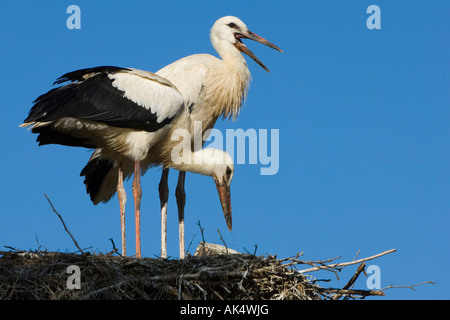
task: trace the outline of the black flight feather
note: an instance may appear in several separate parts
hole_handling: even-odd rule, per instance
[[[57,84],[67,81],[76,81],[57,88],[52,89],[48,92],[38,97],[24,122],[41,122],[54,121],[65,117],[69,117],[103,123],[109,125],[124,128],[128,128],[153,132],[158,130],[171,122],[172,118],[167,118],[159,124],[157,121],[157,115],[150,110],[125,97],[123,92],[112,85],[113,81],[107,75],[117,72],[129,70],[129,69],[114,67],[98,67],[79,70],[65,74],[56,81]],[[83,75],[97,73],[87,79],[83,80]]]
[[[90,197],[93,202],[98,193],[106,177],[110,171],[113,167],[113,163],[107,159],[102,159],[97,157],[89,161],[82,171],[81,171],[80,175],[85,177],[84,183],[86,186],[86,190]]]

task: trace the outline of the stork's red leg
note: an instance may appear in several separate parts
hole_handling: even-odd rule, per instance
[[[117,191],[120,207],[121,226],[122,246],[122,255],[126,257],[126,242],[125,221],[125,207],[126,201],[127,199],[125,190],[123,184],[123,171],[121,166],[119,166],[118,171],[118,180]]]
[[[140,229],[140,206],[142,193],[140,181],[140,174],[141,168],[140,170],[141,165],[140,161],[135,161],[134,179],[132,187],[133,189],[133,193],[135,205],[135,219],[136,241],[136,257],[139,258],[141,257],[141,252]]]
[[[185,234],[184,223],[184,210],[186,197],[184,188],[185,182],[185,176],[186,172],[182,171],[179,174],[177,187],[176,190],[176,197],[178,210],[179,226],[179,243],[180,255],[180,259],[185,259],[185,243],[184,238]]]

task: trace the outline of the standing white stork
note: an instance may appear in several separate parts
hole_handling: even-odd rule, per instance
[[[222,59],[217,58],[208,54],[196,54],[180,59],[156,72],[160,76],[168,80],[179,90],[183,97],[185,105],[189,108],[191,125],[190,129],[192,141],[197,137],[203,137],[204,132],[212,128],[220,116],[230,119],[236,119],[246,95],[251,76],[245,59],[241,53],[245,53],[268,72],[268,68],[242,43],[242,39],[251,39],[282,52],[277,46],[248,30],[247,26],[237,17],[227,16],[216,21],[210,32],[211,43]],[[159,187],[161,206],[161,257],[167,257],[167,210],[168,190],[167,181],[169,171],[166,167],[163,171]],[[180,258],[184,257],[185,252],[184,245],[184,215],[185,193],[184,189],[185,171],[180,171],[176,191],[178,209],[179,227]],[[103,168],[95,169],[96,164],[101,157],[100,153],[96,151],[87,167],[93,172],[93,176],[101,174]],[[144,170],[153,163],[151,159],[145,159],[142,164]],[[232,224],[231,213],[226,218],[227,226],[231,230]],[[115,191],[111,189],[106,191],[104,186],[101,194],[110,194]],[[194,122],[201,122],[201,126],[196,126],[195,129],[202,131],[194,133]],[[132,164],[123,167],[129,168],[125,175],[131,175]],[[90,182],[87,176],[86,183],[89,189]]]
[[[185,103],[191,111],[191,129],[192,139],[201,138],[205,132],[213,127],[219,117],[235,120],[246,96],[251,76],[246,61],[241,52],[246,54],[268,72],[268,68],[242,43],[242,39],[251,39],[281,52],[282,50],[270,42],[250,31],[244,23],[236,17],[226,16],[216,21],[210,32],[210,39],[213,46],[222,59],[217,58],[208,54],[194,54],[178,60],[158,71],[157,74],[171,81],[183,95]],[[161,257],[167,257],[166,233],[168,189],[167,182],[169,170],[164,168],[159,188],[161,204]],[[185,255],[184,238],[185,172],[180,172],[176,192],[179,221],[180,259]],[[194,127],[195,122],[200,122],[201,126],[195,127],[202,132],[194,132]],[[231,220],[226,223],[231,231]]]
[[[66,81],[73,82],[52,90],[38,98],[23,126],[32,125],[32,131],[39,134],[38,140],[41,145],[50,143],[97,148],[81,174],[86,177],[85,182],[87,190],[95,204],[108,201],[117,191],[121,208],[122,240],[122,253],[126,255],[124,215],[126,196],[123,186],[123,179],[134,173],[133,192],[135,203],[136,233],[136,255],[140,257],[140,203],[141,193],[139,175],[151,166],[161,165],[166,169],[172,167],[181,171],[177,191],[182,190],[182,197],[176,196],[180,211],[184,205],[184,171],[190,171],[213,176],[216,182],[227,225],[231,230],[231,212],[229,186],[233,173],[232,161],[226,153],[192,149],[187,160],[200,156],[218,157],[217,166],[175,165],[169,155],[174,143],[170,137],[176,128],[187,128],[194,138],[193,121],[202,120],[202,133],[211,128],[219,117],[236,118],[247,90],[250,74],[241,51],[248,55],[266,70],[268,70],[242,42],[243,38],[252,39],[280,51],[278,47],[249,31],[242,21],[234,17],[225,17],[218,20],[211,30],[211,42],[223,60],[204,54],[190,56],[179,60],[157,72],[161,76],[135,69],[108,67],[100,67],[80,70],[66,74],[57,80],[57,85]],[[184,256],[184,238],[179,240],[183,245],[183,251],[179,253]],[[163,172],[162,185],[168,184]],[[167,202],[162,195],[162,203]]]
[[[92,148],[96,148],[93,157],[81,174],[86,176],[87,190],[93,202],[108,201],[117,189],[123,215],[123,209],[125,193],[123,189],[123,172],[134,172],[133,191],[135,206],[136,236],[136,256],[141,257],[140,238],[140,203],[142,191],[140,185],[141,163],[144,159],[146,168],[151,165],[176,168],[181,171],[189,171],[213,177],[218,190],[224,214],[227,220],[231,214],[230,185],[234,171],[233,161],[226,152],[211,148],[192,151],[190,144],[174,163],[172,149],[181,142],[172,140],[173,132],[178,129],[190,130],[190,112],[177,88],[165,79],[152,73],[135,69],[112,67],[97,67],[67,73],[57,80],[58,84],[68,81],[72,83],[53,89],[37,98],[22,127],[31,126],[32,132],[39,134],[37,139],[39,145],[54,144]]]

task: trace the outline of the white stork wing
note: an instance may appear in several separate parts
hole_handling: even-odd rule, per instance
[[[34,105],[23,125],[36,123],[49,122],[64,118],[73,118],[103,123],[113,126],[153,132],[158,130],[170,122],[184,107],[183,97],[176,87],[167,80],[155,74],[140,70],[106,66],[79,70],[63,75],[55,83],[59,84],[69,80],[73,82],[51,90],[37,98]]]
[[[193,54],[195,55],[188,56],[178,60],[157,71],[156,74],[169,80],[180,91],[184,98],[185,105],[192,111],[194,109],[205,83],[206,76],[209,69],[213,64],[218,62],[220,59],[208,54]]]

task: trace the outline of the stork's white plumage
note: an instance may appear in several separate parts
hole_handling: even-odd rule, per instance
[[[241,38],[250,38],[280,51],[278,47],[249,31],[243,22],[234,17],[224,17],[216,22],[211,30],[211,42],[223,60],[204,54],[191,56],[181,59],[162,69],[156,74],[131,68],[103,67],[84,69],[68,73],[59,78],[55,83],[72,82],[63,86],[53,89],[37,98],[27,118],[21,126],[31,126],[33,133],[38,133],[38,144],[60,144],[70,146],[78,146],[96,149],[81,174],[85,179],[87,191],[95,204],[108,201],[117,191],[121,208],[122,238],[122,254],[126,255],[124,215],[126,196],[123,186],[123,179],[134,173],[133,190],[135,205],[136,233],[136,255],[140,258],[140,201],[141,197],[140,174],[152,166],[178,169],[184,185],[184,172],[189,171],[214,177],[227,225],[231,229],[230,183],[235,169],[228,153],[214,149],[192,150],[190,144],[187,153],[183,153],[181,163],[172,161],[172,148],[180,142],[171,140],[175,129],[186,129],[194,136],[193,121],[202,121],[202,132],[213,127],[219,116],[234,118],[238,114],[247,90],[250,74],[242,52],[248,55],[265,69],[267,69],[242,42]]]
[[[282,52],[277,46],[248,30],[247,26],[239,19],[228,15],[216,21],[210,32],[210,39],[213,46],[222,59],[217,58],[208,54],[196,54],[180,59],[158,71],[157,74],[171,81],[183,95],[185,103],[190,109],[192,139],[196,137],[202,137],[207,130],[212,129],[219,116],[234,120],[239,113],[246,95],[251,76],[245,59],[241,52],[245,53],[268,72],[268,68],[242,43],[241,39],[250,39]],[[180,172],[176,191],[179,220],[180,258],[184,257],[184,214],[185,194],[184,190],[185,172]],[[168,173],[167,168],[162,175],[160,185],[160,190],[162,225],[162,241],[161,256],[166,258],[166,222],[168,189],[167,185]],[[203,125],[194,127],[195,122],[199,122]],[[227,226],[231,229],[231,218]],[[195,133],[195,129],[202,131]]]

